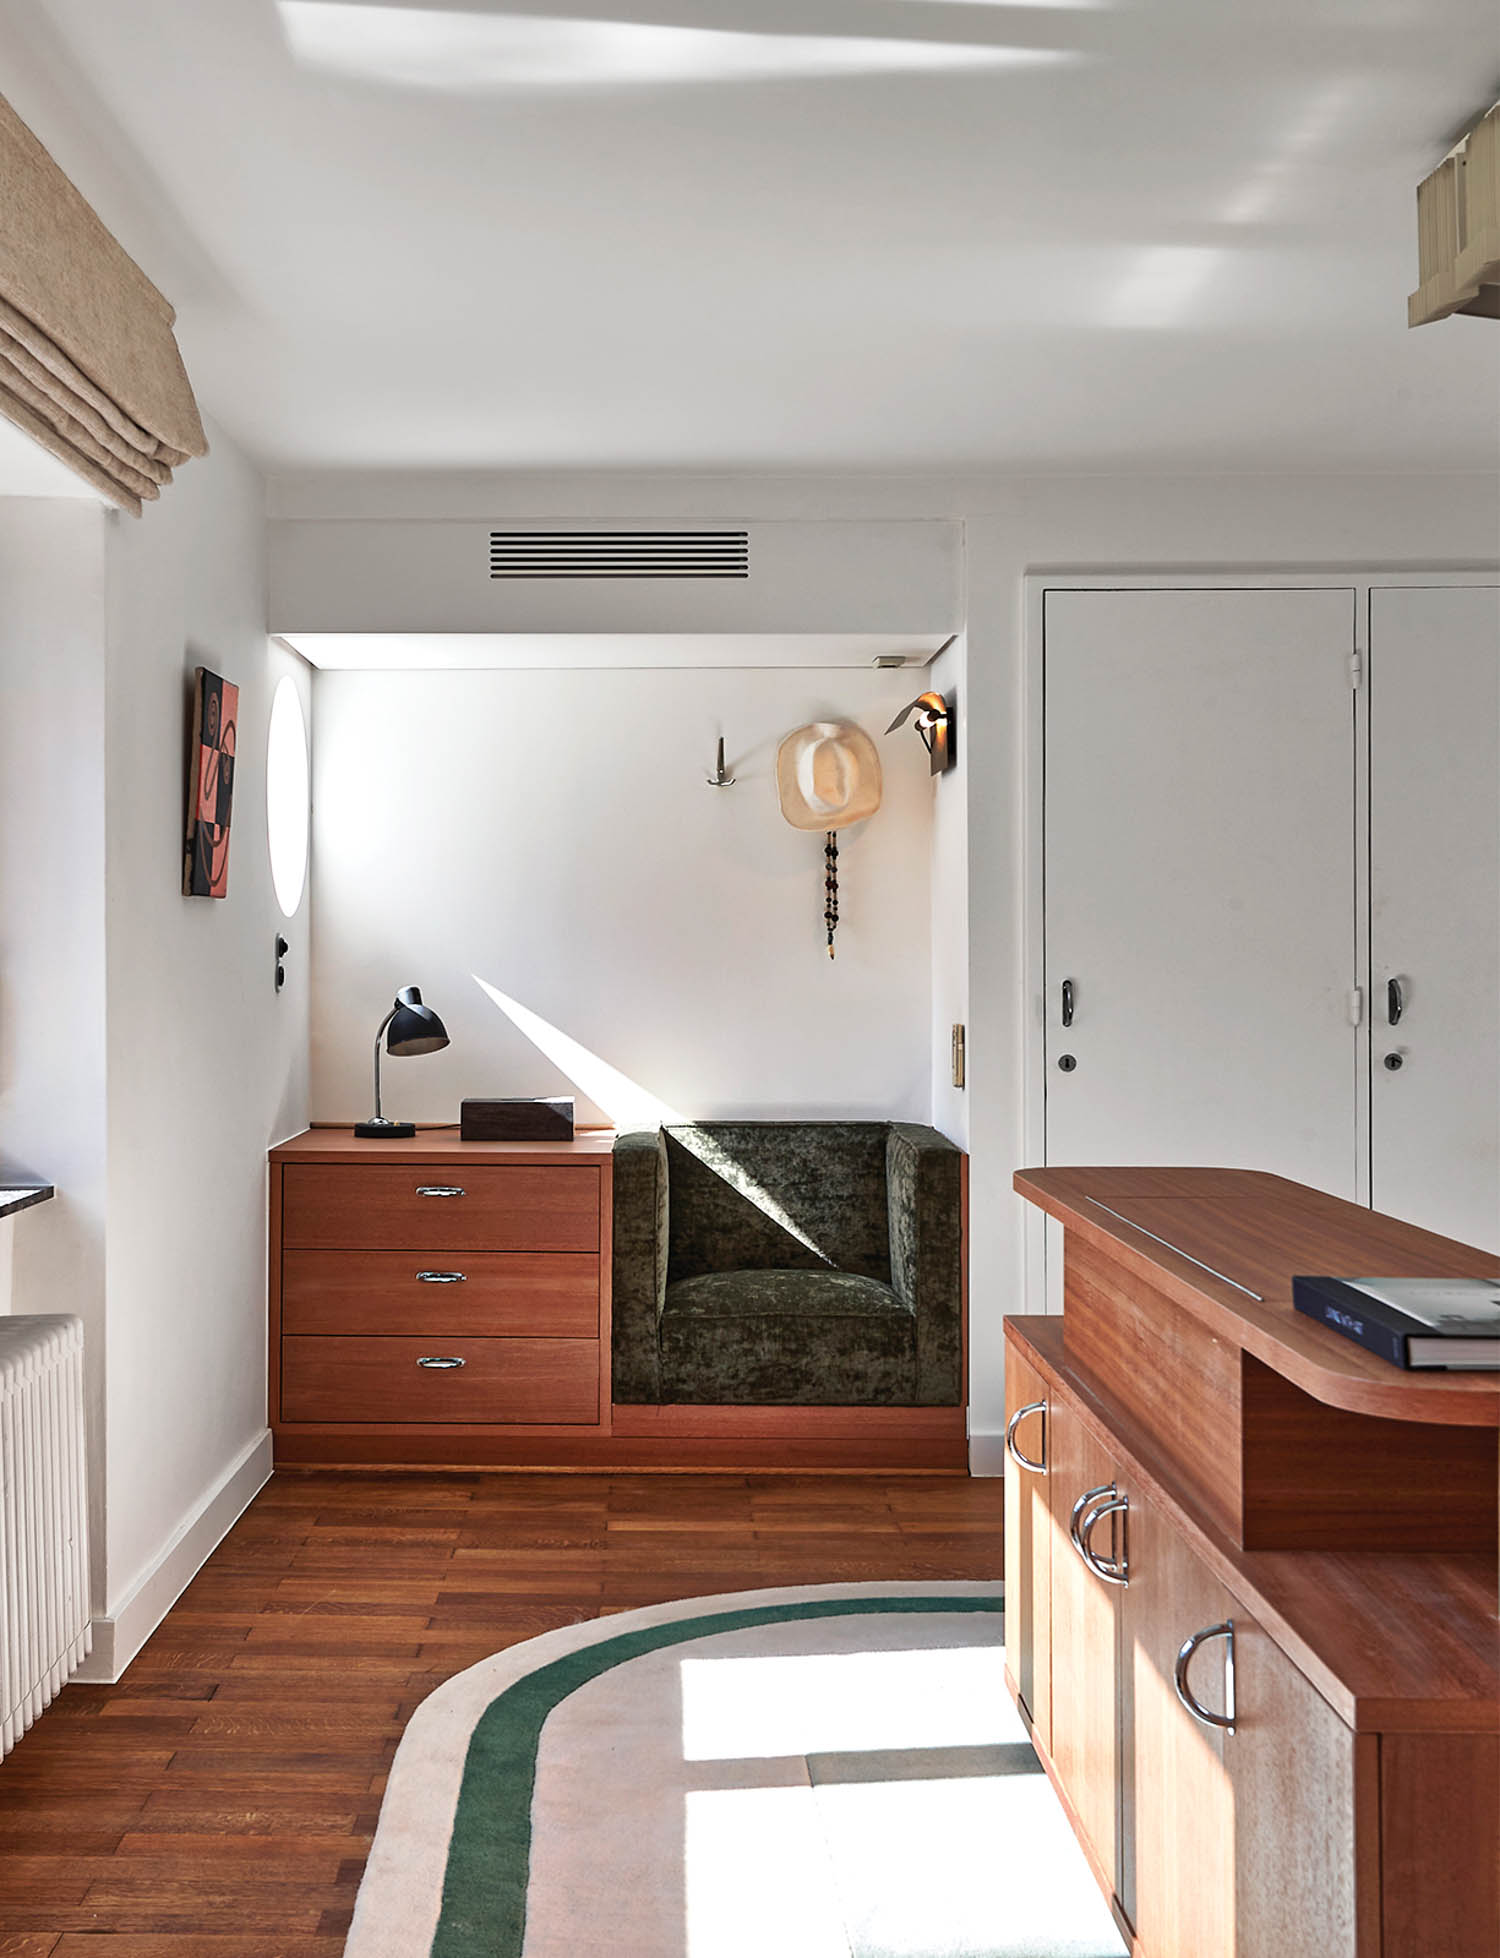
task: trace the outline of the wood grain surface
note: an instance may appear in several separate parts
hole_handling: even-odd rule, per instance
[[[463,1163],[435,1168],[414,1160],[363,1165],[300,1163],[283,1166],[282,1242],[287,1249],[419,1250],[425,1253],[506,1252],[600,1253],[600,1168],[589,1164],[560,1167]],[[450,1189],[459,1194],[443,1196],[423,1192]]]
[[[761,1586],[846,1580],[992,1579],[1000,1576],[1001,1483],[963,1478],[362,1474],[279,1472],[207,1564],[117,1687],[70,1686],[0,1768],[0,1952],[11,1958],[338,1958],[396,1740],[415,1706],[449,1675],[510,1644],[558,1626],[665,1600]]]
[[[594,1254],[464,1252],[452,1257],[443,1252],[288,1250],[282,1260],[281,1326],[284,1334],[466,1333],[497,1336],[599,1337],[600,1259]],[[445,1274],[449,1282],[423,1281],[423,1272]]]
[[[457,1124],[419,1128],[415,1137],[397,1141],[356,1137],[348,1125],[316,1125],[270,1150],[272,1162],[334,1162],[377,1163],[393,1160],[446,1163],[452,1168],[458,1161],[512,1164],[565,1164],[611,1157],[616,1133],[612,1129],[580,1130],[570,1142],[481,1142],[462,1139]]]
[[[282,1343],[282,1418],[288,1421],[349,1422],[505,1423],[598,1424],[601,1362],[597,1340],[373,1335],[287,1338]],[[459,1361],[443,1368],[421,1364],[423,1360]]]
[[[1397,1368],[1295,1311],[1290,1290],[1293,1275],[1495,1276],[1496,1257],[1298,1184],[1258,1172],[1211,1169],[1054,1168],[1016,1171],[1015,1189],[1118,1263],[1124,1273],[1157,1289],[1214,1337],[1252,1354],[1315,1398],[1350,1411],[1390,1418],[1500,1428],[1500,1373],[1414,1373]]]
[[[1064,1348],[1060,1319],[1007,1318],[1007,1337],[1046,1381],[1050,1397],[1063,1398],[1070,1418],[1143,1494],[1165,1505],[1192,1549],[1286,1653],[1347,1725],[1359,1731],[1465,1731],[1500,1734],[1500,1617],[1495,1556],[1483,1553],[1246,1551],[1239,1547],[1154,1447],[1150,1433],[1099,1396],[1095,1384],[1072,1368]],[[1057,1565],[1077,1560],[1054,1532],[1053,1611],[1057,1612]]]

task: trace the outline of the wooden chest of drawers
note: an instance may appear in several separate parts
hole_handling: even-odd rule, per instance
[[[271,1419],[279,1460],[423,1462],[548,1459],[550,1441],[608,1432],[609,1229],[612,1137],[600,1134],[554,1145],[461,1142],[454,1131],[436,1130],[404,1143],[369,1142],[334,1129],[310,1131],[273,1151],[271,1159]]]

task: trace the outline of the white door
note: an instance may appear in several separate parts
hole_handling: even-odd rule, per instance
[[[1350,1199],[1356,1197],[1358,1036],[1350,1012],[1358,975],[1355,896],[1354,593],[1350,588],[1265,591],[1048,591],[1044,609],[1046,1108],[1048,1162],[1239,1166],[1271,1170]]]
[[[1371,1189],[1374,1207],[1467,1242],[1500,1251],[1500,588],[1374,588],[1370,598],[1372,1084]]]

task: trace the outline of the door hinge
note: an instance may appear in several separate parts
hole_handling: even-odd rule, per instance
[[[1349,683],[1352,690],[1358,690],[1362,683],[1364,670],[1363,665],[1363,654],[1358,650],[1354,650],[1349,657]]]
[[[1348,998],[1349,1025],[1356,1028],[1362,1024],[1364,1008],[1364,992],[1362,988],[1358,987],[1351,989]]]

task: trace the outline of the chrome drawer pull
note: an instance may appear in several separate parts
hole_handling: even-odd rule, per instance
[[[1072,1509],[1069,1527],[1069,1535],[1074,1547],[1085,1562],[1089,1561],[1080,1537],[1079,1525],[1085,1509],[1098,1500],[1113,1497],[1116,1493],[1116,1485],[1112,1482],[1089,1490],[1079,1497]]]
[[[466,1282],[466,1273],[454,1271],[423,1270],[416,1273],[416,1279],[419,1283],[445,1285]]]
[[[1107,1500],[1097,1503],[1083,1516],[1079,1525],[1077,1541],[1083,1560],[1096,1576],[1106,1583],[1126,1588],[1129,1583],[1125,1530],[1129,1499],[1111,1491]],[[1092,1530],[1107,1516],[1119,1516],[1119,1557],[1105,1558],[1091,1548]]]
[[[1181,1646],[1174,1666],[1174,1685],[1179,1702],[1196,1720],[1231,1733],[1236,1732],[1235,1635],[1233,1621],[1227,1621],[1195,1632]],[[1193,1656],[1201,1644],[1215,1637],[1226,1639],[1225,1664],[1225,1715],[1217,1714],[1203,1707],[1192,1692],[1188,1682],[1188,1671]]]
[[[463,1187],[448,1185],[424,1185],[416,1187],[415,1193],[420,1197],[445,1198],[462,1198],[465,1194]]]
[[[450,1370],[463,1368],[466,1363],[462,1357],[452,1356],[426,1356],[417,1358],[418,1367],[431,1370]]]
[[[1047,1401],[1042,1399],[1018,1407],[1009,1420],[1005,1433],[1005,1447],[1008,1457],[1020,1468],[1042,1475],[1047,1475],[1046,1454],[1046,1425]],[[1033,1460],[1022,1453],[1015,1442],[1015,1433],[1020,1421],[1034,1413],[1042,1415],[1042,1460]]]

